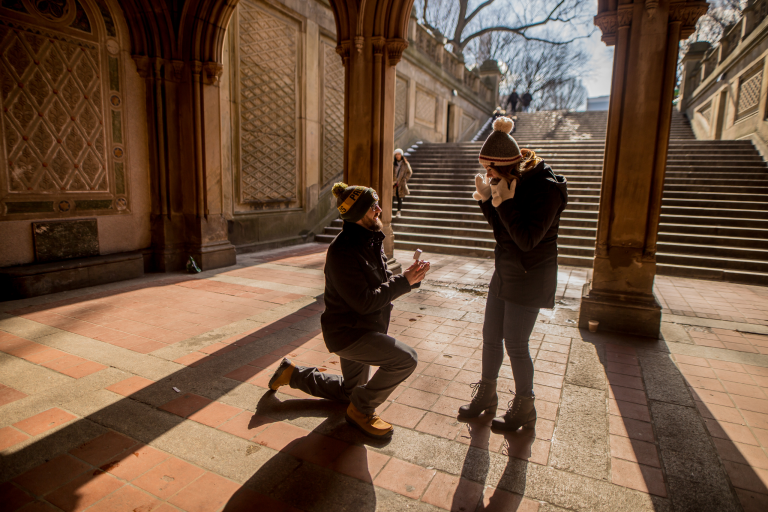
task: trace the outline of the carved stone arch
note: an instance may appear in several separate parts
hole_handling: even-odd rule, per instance
[[[169,0],[124,0],[122,3],[130,30],[134,56],[189,62],[209,62],[221,64],[225,32],[238,0],[191,0],[184,2],[180,9],[175,10],[175,4]]]
[[[166,2],[161,0],[123,0],[121,4],[131,37],[132,55],[139,57],[173,59],[178,57],[178,48],[176,31],[173,16]]]
[[[221,64],[225,33],[239,0],[200,0],[188,2],[184,9],[185,13],[182,19],[180,30],[180,44],[185,56],[192,60],[204,62],[213,62]]]

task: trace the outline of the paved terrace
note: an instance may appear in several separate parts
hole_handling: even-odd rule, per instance
[[[369,442],[343,422],[344,406],[310,398],[294,390],[267,392],[266,382],[282,356],[337,372],[338,358],[325,350],[321,334],[324,245],[311,244],[280,251],[238,256],[238,266],[194,275],[150,275],[138,280],[0,305],[0,510],[196,511],[233,510],[371,511],[375,510],[616,511],[768,511],[768,288],[663,277],[657,278],[659,297],[666,309],[663,339],[653,340],[579,331],[575,326],[581,289],[588,276],[586,269],[561,269],[557,309],[541,313],[531,341],[539,419],[535,432],[502,437],[489,432],[489,417],[466,423],[456,421],[455,410],[470,397],[469,383],[479,380],[483,294],[493,268],[488,260],[430,255],[434,270],[422,288],[396,301],[390,332],[415,347],[421,359],[416,372],[382,408],[384,418],[399,426],[390,443]],[[508,363],[502,371],[501,389],[513,388]]]

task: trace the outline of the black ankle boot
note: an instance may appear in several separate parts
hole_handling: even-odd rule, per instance
[[[496,381],[492,381],[480,380],[482,381],[469,385],[473,388],[472,395],[472,400],[470,404],[459,407],[459,416],[465,418],[477,418],[482,412],[495,413],[498,406],[498,396],[496,392]]]
[[[522,426],[524,428],[531,429],[535,427],[537,417],[534,404],[535,398],[532,393],[528,398],[520,395],[515,395],[514,399],[510,402],[506,413],[503,417],[493,419],[491,427],[492,431],[497,432],[513,432]]]

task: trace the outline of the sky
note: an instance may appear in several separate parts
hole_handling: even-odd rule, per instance
[[[610,90],[612,75],[613,53],[613,47],[609,47],[601,41],[601,32],[597,29],[584,44],[585,51],[588,51],[592,59],[590,71],[584,74],[583,82],[588,92],[588,97],[604,96],[610,94]]]

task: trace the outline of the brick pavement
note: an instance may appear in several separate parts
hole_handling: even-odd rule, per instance
[[[312,398],[294,389],[267,392],[266,383],[282,356],[338,374],[339,358],[326,350],[319,327],[322,300],[324,245],[309,244],[282,250],[238,256],[238,266],[196,275],[151,275],[137,280],[0,305],[0,502],[5,510],[505,510],[768,510],[768,334],[761,319],[767,288],[660,277],[656,291],[665,309],[664,339],[646,340],[612,334],[582,332],[575,328],[580,292],[590,273],[584,269],[560,268],[557,309],[541,313],[531,341],[539,419],[535,430],[502,437],[489,431],[490,417],[460,423],[454,411],[471,396],[469,384],[479,380],[484,289],[493,267],[488,260],[428,254],[434,268],[423,288],[396,300],[390,332],[416,348],[420,360],[416,371],[379,411],[398,428],[390,443],[369,442],[343,422],[344,406]],[[501,406],[511,399],[512,376],[507,362],[500,377]],[[395,255],[404,263],[410,254],[398,251]]]

